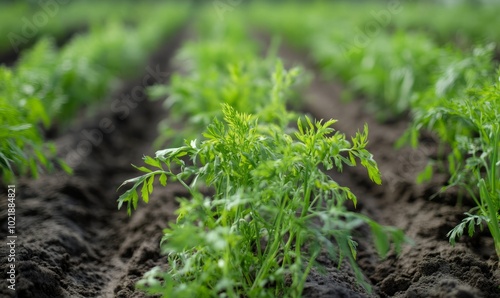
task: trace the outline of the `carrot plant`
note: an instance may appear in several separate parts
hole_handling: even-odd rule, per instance
[[[455,134],[455,149],[448,159],[450,166],[451,177],[449,187],[457,185],[466,190],[477,206],[472,208],[461,223],[448,233],[452,245],[467,229],[470,236],[474,234],[477,226],[481,227],[485,222],[493,237],[496,251],[500,259],[500,229],[499,225],[500,199],[500,125],[498,121],[500,117],[500,107],[499,103],[500,93],[500,87],[497,82],[495,85],[479,90],[469,90],[467,97],[459,101],[453,101],[439,112],[444,118],[453,118],[452,122],[466,122],[473,130],[474,134]]]
[[[448,183],[442,190],[457,186],[472,199],[476,206],[466,213],[465,219],[447,234],[452,245],[463,235],[465,229],[471,237],[478,228],[482,228],[484,223],[488,226],[494,240],[496,251],[500,258],[500,234],[499,223],[500,199],[499,170],[500,165],[499,152],[500,144],[498,119],[500,119],[500,90],[498,82],[490,78],[494,77],[499,78],[500,71],[495,75],[494,66],[491,61],[494,48],[491,44],[483,47],[477,47],[467,56],[442,66],[439,75],[434,78],[434,84],[415,101],[413,112],[414,117],[411,128],[402,140],[406,139],[417,147],[419,132],[424,129],[434,132],[443,144],[447,144],[451,149],[446,161],[431,161],[426,171],[422,173],[421,177],[429,180],[432,176],[433,164],[448,165],[448,170],[450,177]]]
[[[296,132],[285,133],[285,127],[259,120],[257,116],[238,112],[227,104],[222,107],[223,121],[214,119],[205,132],[202,142],[194,140],[182,146],[158,151],[155,157],[144,157],[146,166],[136,168],[144,175],[125,181],[122,185],[132,185],[119,199],[119,207],[125,204],[129,213],[138,206],[139,194],[146,203],[153,190],[154,181],[158,180],[163,186],[174,181],[181,183],[189,192],[191,197],[179,199],[178,219],[165,230],[161,243],[163,253],[168,255],[169,270],[153,269],[138,283],[138,287],[150,294],[159,294],[165,297],[300,297],[307,275],[316,264],[315,259],[321,253],[328,253],[330,257],[349,260],[355,269],[360,282],[367,287],[355,263],[357,245],[352,236],[352,231],[363,223],[368,223],[374,232],[376,246],[382,255],[388,252],[391,238],[399,249],[404,239],[402,232],[394,228],[381,226],[363,215],[347,211],[343,204],[350,199],[356,204],[356,198],[349,188],[339,185],[320,168],[341,170],[345,166],[355,166],[358,162],[367,169],[370,178],[377,184],[381,183],[379,170],[370,153],[366,150],[368,127],[348,141],[343,134],[334,131],[331,127],[335,120],[313,122],[307,117],[298,119]],[[207,186],[213,190],[213,196],[201,191]]]
[[[119,6],[112,2],[104,1],[88,1],[84,2],[72,1],[57,4],[49,1],[36,3],[22,2],[2,1],[0,4],[0,18],[2,22],[0,29],[0,53],[18,52],[24,49],[28,48],[43,36],[50,36],[62,41],[63,39],[73,32],[83,31],[91,24],[102,24],[111,19],[116,20],[120,20],[129,23],[138,23],[145,19],[151,19],[151,3],[144,2],[136,3],[123,3]],[[40,26],[35,16],[43,14],[47,17],[46,23]],[[175,7],[178,14],[176,17],[182,15],[183,8],[178,2]],[[155,3],[155,12],[161,11],[165,14],[161,4]],[[170,18],[164,18],[164,22],[171,22],[172,15]]]
[[[443,144],[447,144],[452,150],[446,162],[451,179],[444,190],[457,185],[469,195],[476,205],[462,222],[448,234],[453,245],[466,228],[471,236],[478,226],[487,225],[494,239],[497,255],[500,251],[499,204],[498,122],[499,118],[498,82],[493,80],[496,64],[492,62],[494,46],[490,45],[479,46],[470,51],[462,51],[455,47],[441,47],[429,35],[398,32],[391,34],[382,30],[370,36],[360,36],[360,32],[346,30],[322,32],[322,28],[330,28],[336,24],[351,22],[340,13],[337,18],[324,18],[327,25],[321,25],[322,21],[310,16],[300,17],[304,14],[303,10],[292,7],[279,16],[256,6],[266,24],[277,32],[285,35],[296,45],[311,51],[311,57],[324,71],[337,75],[354,89],[373,98],[368,104],[382,110],[382,119],[410,111],[413,117],[412,126],[399,144],[407,141],[417,147],[420,130],[426,129],[436,133]],[[417,178],[421,181],[432,177],[434,161]],[[299,24],[285,21],[294,18],[302,20]],[[483,10],[484,16],[494,15],[494,10],[487,12]],[[319,7],[312,8],[314,14],[321,14]],[[471,30],[477,30],[476,25],[467,23]],[[356,27],[357,18],[353,18],[352,28]],[[494,36],[488,33],[480,36]],[[358,42],[364,37],[365,43]]]
[[[476,206],[469,211],[463,221],[447,234],[453,245],[466,229],[471,237],[474,233],[477,225],[481,229],[483,222],[487,225],[494,240],[496,252],[500,258],[500,229],[499,225],[500,199],[500,122],[500,86],[498,82],[489,86],[469,89],[465,94],[459,95],[437,109],[430,109],[423,115],[427,122],[433,124],[426,126],[441,135],[446,135],[453,149],[448,158],[450,176],[449,185],[444,190],[453,186],[458,186],[469,194]],[[460,130],[452,130],[453,134],[444,131],[450,125],[464,128]],[[447,126],[442,125],[444,120]]]
[[[45,142],[38,125],[44,125],[46,128],[50,123],[50,116],[44,102],[39,98],[33,95],[34,90],[27,85],[22,85],[14,75],[12,71],[0,66],[0,175],[5,183],[7,183],[14,180],[14,172],[23,175],[30,174],[34,177],[37,177],[42,168],[48,169],[52,169],[53,165],[52,161],[55,157],[55,145]],[[58,161],[68,172],[69,170],[62,161]]]
[[[165,101],[171,115],[160,124],[160,136],[157,143],[163,143],[168,140],[178,145],[182,145],[184,138],[198,138],[205,127],[210,124],[213,118],[221,116],[221,103],[228,104],[240,112],[253,113],[261,113],[261,118],[271,118],[276,109],[284,107],[285,100],[290,99],[289,86],[298,82],[300,70],[296,68],[286,71],[279,60],[272,51],[262,60],[257,44],[251,40],[244,24],[237,19],[229,18],[222,23],[218,22],[211,13],[204,13],[196,23],[196,31],[199,35],[195,41],[185,43],[180,50],[176,58],[176,62],[183,71],[173,74],[168,85],[157,85],[149,88],[150,95],[157,98],[168,96]],[[182,126],[182,134],[179,134],[179,126]],[[272,92],[273,96],[267,96]]]
[[[330,128],[335,121],[314,121],[287,111],[290,88],[298,78],[298,69],[285,70],[281,62],[272,53],[262,60],[256,46],[249,41],[245,27],[229,18],[223,23],[213,21],[210,16],[204,16],[198,23],[199,41],[185,44],[178,57],[185,71],[173,76],[170,86],[156,86],[150,90],[157,95],[166,92],[170,95],[166,102],[171,112],[168,127],[183,122],[187,128],[176,133],[184,137],[203,137],[201,141],[194,140],[177,147],[158,151],[155,157],[145,156],[146,166],[136,167],[144,175],[125,181],[122,186],[130,186],[118,199],[119,208],[126,204],[129,215],[137,207],[140,196],[144,202],[148,202],[156,180],[164,186],[173,181],[182,184],[190,193],[189,198],[179,198],[178,220],[165,229],[161,245],[163,252],[169,256],[167,272],[155,267],[136,286],[148,293],[171,297],[300,297],[309,271],[319,265],[314,261],[321,252],[341,261],[346,258],[351,264],[361,284],[369,288],[355,262],[357,245],[352,235],[353,230],[365,223],[372,228],[377,250],[384,256],[389,250],[391,239],[398,250],[406,239],[400,230],[382,226],[362,215],[347,211],[344,206],[346,200],[357,200],[350,190],[333,181],[324,171],[335,168],[340,171],[346,166],[354,166],[359,163],[366,168],[371,179],[376,183],[381,183],[377,165],[366,148],[368,128],[348,141],[344,135]],[[292,119],[298,119],[296,129],[288,125]]]

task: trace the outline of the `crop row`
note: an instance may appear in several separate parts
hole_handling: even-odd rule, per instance
[[[55,123],[71,119],[80,108],[97,103],[105,97],[116,85],[118,77],[130,76],[140,69],[148,55],[166,35],[172,33],[186,16],[186,7],[177,6],[175,11],[167,5],[160,8],[135,27],[126,26],[123,22],[111,21],[103,26],[95,26],[87,33],[76,36],[61,49],[57,49],[51,39],[42,39],[33,48],[24,52],[14,68],[0,67],[0,125],[2,126],[0,144],[0,167],[2,178],[6,181],[13,179],[15,173],[23,175],[29,172],[36,177],[42,166],[51,169],[55,150],[52,145],[46,143],[43,136],[43,131]],[[61,163],[66,170],[70,169]]]
[[[410,109],[418,94],[430,86],[435,74],[441,69],[466,59],[472,54],[463,52],[453,47],[441,47],[427,33],[400,31],[389,32],[391,13],[395,14],[404,11],[403,7],[386,8],[381,6],[363,9],[353,17],[347,17],[346,12],[355,8],[351,5],[343,5],[331,7],[316,6],[308,7],[288,5],[283,6],[279,15],[273,14],[271,9],[257,6],[253,8],[254,20],[272,31],[281,34],[292,44],[308,52],[311,58],[319,67],[325,76],[340,78],[354,92],[362,93],[370,98],[368,105],[377,115],[382,120],[398,117]],[[488,46],[488,51],[482,51],[483,60],[475,59],[491,72],[491,67],[485,65],[483,61],[491,61],[492,48]],[[319,18],[326,11],[335,12],[333,16]],[[371,23],[366,20],[372,20],[374,29],[367,29],[362,25]],[[331,28],[345,28],[342,30],[331,30]],[[295,19],[300,19],[300,22],[290,22]]]
[[[78,31],[88,28],[90,24],[102,24],[110,20],[117,20],[124,21],[131,24],[137,24],[141,19],[148,18],[151,10],[150,6],[151,2],[142,2],[138,4],[126,2],[121,1],[119,6],[117,2],[107,1],[81,1],[50,0],[46,1],[36,1],[32,3],[28,3],[23,1],[12,3],[0,3],[0,18],[2,21],[2,27],[0,27],[0,53],[12,52],[13,51],[18,52],[32,45],[40,38],[44,36],[51,36],[59,39],[72,33]],[[129,13],[133,9],[134,13]]]
[[[157,180],[163,186],[175,182],[184,186],[191,196],[179,199],[178,218],[165,229],[161,244],[162,253],[168,254],[168,270],[154,268],[138,283],[138,287],[148,293],[170,297],[300,297],[309,272],[320,265],[314,260],[322,253],[341,262],[344,258],[352,265],[361,284],[369,288],[355,262],[357,244],[351,233],[362,224],[368,224],[372,230],[378,252],[383,256],[388,252],[393,240],[398,251],[406,239],[400,230],[382,226],[361,214],[347,211],[343,203],[351,199],[356,205],[356,197],[349,189],[338,184],[321,169],[341,171],[344,166],[355,166],[358,162],[367,169],[370,179],[380,184],[380,174],[371,154],[366,150],[368,127],[351,139],[331,128],[335,120],[313,121],[307,116],[289,112],[286,107],[291,88],[300,75],[297,69],[285,70],[279,60],[272,54],[263,59],[256,44],[251,42],[247,30],[238,19],[228,18],[219,23],[213,14],[206,13],[199,16],[195,32],[199,34],[198,39],[183,46],[177,60],[186,67],[174,75],[169,87],[154,87],[151,93],[166,91],[170,96],[166,102],[171,112],[170,124],[185,124],[179,132],[182,136],[198,137],[180,146],[157,151],[155,157],[145,156],[145,166],[136,167],[143,175],[125,181],[122,186],[130,187],[119,198],[119,206],[126,205],[129,213],[138,206],[139,197],[148,203]],[[291,118],[297,123],[294,128],[290,124]]]
[[[346,1],[339,1],[335,4],[317,1],[311,4],[298,3],[275,6],[264,3],[253,3],[250,8],[255,20],[267,23],[281,24],[283,29],[289,35],[301,36],[308,32],[310,26],[323,31],[335,32],[341,35],[350,34],[350,43],[363,47],[375,37],[384,32],[411,32],[425,34],[441,45],[445,45],[452,42],[463,48],[488,40],[492,42],[500,42],[500,35],[496,28],[500,26],[500,21],[497,16],[500,12],[500,7],[496,2],[485,6],[478,3],[467,5],[457,3],[442,5],[426,1],[389,1],[385,3],[374,1],[360,1],[356,3],[350,3]],[[299,22],[283,23],[279,21],[291,18],[289,14],[302,15]],[[298,30],[305,25],[307,30]],[[275,15],[274,19],[268,16]],[[295,44],[295,39],[290,41]],[[278,9],[280,13],[275,13]],[[300,39],[296,42],[301,43]]]
[[[287,86],[298,76],[299,69],[293,69],[288,76],[272,51],[266,59],[255,59],[259,46],[248,37],[242,22],[234,22],[229,26],[213,26],[219,21],[209,14],[204,13],[195,24],[196,40],[186,42],[177,55],[176,63],[180,71],[173,74],[169,85],[158,85],[150,88],[150,95],[154,98],[163,98],[168,94],[165,105],[169,110],[169,116],[160,126],[161,136],[160,141],[169,139],[174,136],[178,136],[173,140],[176,145],[183,144],[184,139],[198,138],[200,134],[212,121],[214,117],[222,116],[221,104],[226,103],[240,112],[249,113],[258,113],[260,117],[266,119],[278,119],[277,115],[284,106]],[[276,82],[273,97],[269,100],[269,90],[273,90],[273,81]],[[179,135],[178,130],[181,122],[183,133]],[[271,74],[276,67],[276,73]],[[284,117],[283,121],[289,121]]]
[[[343,26],[344,30],[329,30],[333,27],[338,27],[346,20],[341,17],[324,19],[313,17],[321,14],[316,7],[307,12],[305,7],[286,6],[279,15],[267,13],[274,10],[256,7],[254,13],[259,19],[275,32],[283,34],[291,43],[311,53],[310,57],[328,77],[339,77],[351,90],[366,95],[368,106],[375,110],[381,120],[387,120],[409,112],[412,116],[412,125],[401,141],[417,146],[419,134],[425,129],[438,135],[442,143],[450,147],[451,151],[446,161],[432,161],[419,178],[423,179],[432,177],[432,171],[440,169],[435,164],[447,164],[450,178],[444,189],[459,185],[477,205],[466,214],[465,220],[448,234],[452,244],[467,230],[470,236],[485,223],[493,236],[497,253],[500,258],[500,231],[499,227],[500,195],[500,161],[499,157],[500,139],[500,127],[499,72],[492,58],[496,46],[487,43],[471,49],[459,49],[455,46],[440,46],[426,33],[380,30],[371,36],[364,35],[354,26]],[[335,11],[332,6],[328,11]]]
[[[482,4],[475,2],[465,5],[457,3],[449,5],[435,5],[435,3],[412,1],[414,2],[401,2],[401,10],[394,15],[392,26],[400,30],[425,32],[442,45],[447,45],[450,41],[463,48],[479,43],[483,43],[488,40],[496,43],[500,42],[500,32],[494,28],[500,27],[500,20],[498,17],[500,10],[499,4],[492,1],[488,4]],[[387,11],[384,7],[381,11]],[[380,11],[380,7],[375,11]]]

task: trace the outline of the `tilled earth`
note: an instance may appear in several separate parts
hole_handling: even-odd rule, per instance
[[[142,154],[151,154],[155,151],[150,145],[155,140],[158,122],[168,115],[160,103],[141,98],[127,109],[128,113],[111,108],[110,102],[130,93],[138,86],[142,86],[143,79],[152,68],[172,72],[169,62],[185,35],[180,33],[153,54],[143,75],[136,80],[127,82],[98,113],[89,119],[82,119],[55,139],[63,156],[77,156],[74,175],[69,176],[59,172],[44,176],[37,180],[24,179],[17,182],[16,217],[17,244],[16,249],[16,292],[9,291],[4,277],[0,287],[0,297],[143,297],[142,293],[135,291],[134,284],[148,269],[165,264],[166,260],[159,252],[159,241],[166,223],[175,219],[175,196],[186,195],[180,186],[173,184],[165,188],[158,187],[148,204],[141,204],[132,217],[128,217],[125,210],[117,210],[117,187],[125,180],[136,174],[130,164],[140,164]],[[313,271],[308,279],[304,292],[304,297],[500,297],[500,275],[491,237],[485,232],[472,239],[464,238],[453,248],[449,244],[445,234],[461,220],[461,214],[470,208],[465,201],[463,207],[456,207],[456,197],[451,193],[430,199],[447,177],[438,174],[432,182],[422,185],[414,184],[416,175],[425,165],[428,158],[437,155],[436,144],[431,135],[426,137],[427,145],[419,149],[394,149],[394,144],[408,126],[405,119],[383,124],[378,123],[365,108],[362,99],[341,103],[342,86],[320,79],[318,75],[303,96],[307,99],[304,110],[317,118],[338,118],[337,129],[351,136],[367,122],[370,129],[370,149],[378,163],[384,178],[383,186],[373,186],[364,170],[357,168],[346,169],[343,174],[331,173],[338,182],[351,188],[359,198],[358,210],[385,224],[402,228],[415,244],[405,247],[401,255],[392,254],[384,260],[379,259],[371,243],[367,227],[360,228],[356,239],[359,243],[358,262],[374,291],[370,294],[357,285],[350,266],[322,257],[317,260],[326,268],[326,275]],[[282,49],[281,55],[289,65],[302,65],[313,73],[318,73],[303,55],[288,49]],[[7,234],[6,189],[1,189],[0,217],[2,234]],[[1,245],[0,266],[2,273],[7,271],[7,245]]]

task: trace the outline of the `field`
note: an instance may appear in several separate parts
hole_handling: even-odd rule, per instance
[[[0,6],[0,147],[1,297],[461,297],[500,297],[500,30],[500,4],[492,1],[143,1],[7,1]]]

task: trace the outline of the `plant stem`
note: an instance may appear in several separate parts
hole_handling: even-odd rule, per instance
[[[488,226],[494,240],[495,247],[496,253],[500,260],[500,227],[498,221],[499,201],[498,203],[497,168],[497,164],[499,161],[499,150],[498,146],[500,139],[500,129],[497,129],[497,131],[493,133],[492,145],[493,151],[490,160],[490,167],[488,170],[488,180],[490,185],[489,189],[484,179],[480,181],[480,194],[486,201],[489,219]]]
[[[269,245],[266,247],[266,251],[268,251],[267,255],[264,261],[262,266],[257,274],[253,284],[250,291],[256,290],[254,289],[259,286],[260,281],[264,278],[265,274],[269,271],[273,262],[279,251],[279,247],[282,240],[281,238],[283,233],[282,228],[283,215],[285,210],[284,206],[288,198],[288,195],[285,195],[282,199],[282,203],[280,209],[277,219],[274,225],[274,239],[270,246]],[[270,247],[269,252],[268,248]]]

